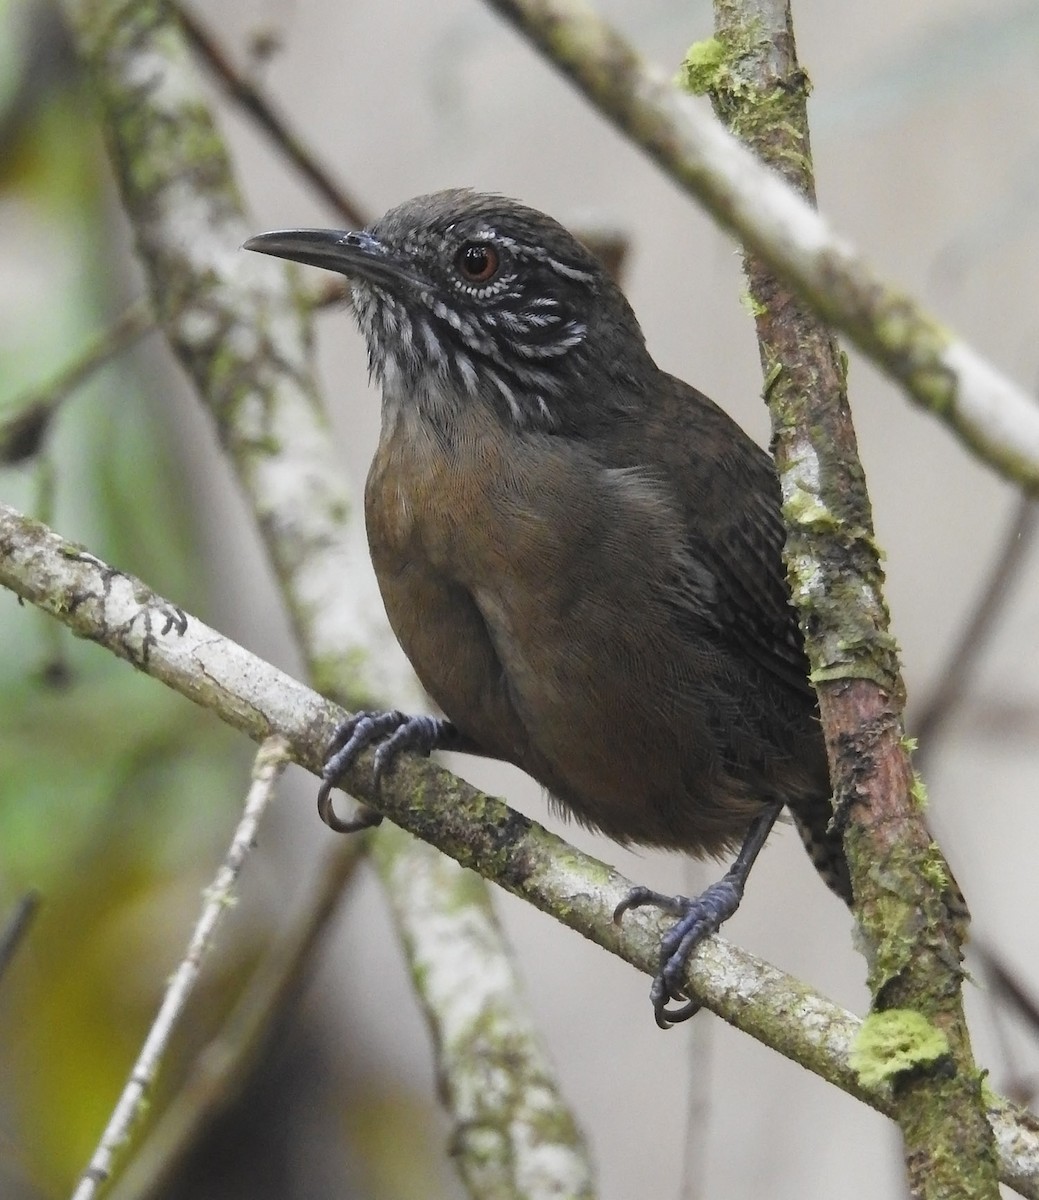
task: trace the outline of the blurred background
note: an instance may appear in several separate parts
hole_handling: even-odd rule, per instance
[[[43,906],[0,983],[0,1194],[13,1200],[65,1195],[90,1153],[179,954],[242,803],[252,748],[180,699],[0,593],[0,922],[32,888]],[[224,0],[194,9],[231,58],[268,92],[371,215],[417,193],[460,184],[517,196],[574,227],[615,229],[627,242],[624,284],[658,362],[719,400],[762,444],[769,438],[752,324],[742,306],[739,253],[706,217],[477,1]],[[1039,565],[1015,496],[853,352],[849,385],[908,682],[910,728],[930,722],[924,762],[932,825],[971,904],[977,946],[967,998],[978,1055],[995,1087],[1030,1101],[1039,1073],[1038,1031],[988,965],[994,954],[1024,995],[1039,998],[1039,880],[1034,863],[1039,705]],[[795,18],[800,59],[815,83],[810,112],[820,205],[836,229],[1001,369],[1031,390],[1039,380],[1039,312],[1033,300],[1039,255],[1039,8],[1030,0],[849,4],[797,0]],[[799,1198],[903,1194],[897,1133],[888,1122],[707,1014],[664,1035],[652,1023],[645,978],[506,894],[494,893],[535,1015],[592,1149],[604,1200],[654,1196],[686,1196]],[[255,1055],[247,1088],[155,1196],[457,1198],[428,1043],[373,874],[360,869],[273,1038]],[[137,341],[64,401],[40,452],[0,468],[0,498],[35,514],[289,672],[302,670],[268,566],[203,413],[155,334]],[[84,81],[55,8],[28,0],[0,0],[0,419],[75,360],[143,290]],[[253,965],[303,901],[333,836],[315,817],[312,779],[290,775],[247,869],[244,890],[152,1104],[156,1112],[230,1009]],[[777,831],[726,934],[861,1015],[868,999],[847,913],[818,881],[792,829]],[[199,67],[229,143],[256,229],[341,223]],[[363,346],[345,310],[319,316],[318,363],[347,473],[358,492],[378,433],[378,397],[368,386]],[[451,767],[640,881],[669,892],[697,886],[681,858],[625,851],[583,830],[560,826],[529,779],[499,766],[458,758]],[[600,0],[600,10],[669,71],[713,25],[708,0]],[[933,720],[951,656],[1008,541],[1022,553],[989,634],[967,636],[980,653],[945,721]],[[684,1168],[692,1056],[697,1135]]]

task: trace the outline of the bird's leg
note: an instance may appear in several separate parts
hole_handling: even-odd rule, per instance
[[[782,802],[773,802],[752,823],[735,861],[722,878],[696,897],[668,896],[643,887],[634,887],[614,911],[614,919],[617,923],[628,909],[651,905],[677,917],[676,924],[662,937],[660,949],[660,968],[651,985],[651,998],[658,1027],[665,1029],[694,1015],[701,1006],[692,1000],[677,1009],[667,1009],[668,1002],[683,998],[681,987],[686,965],[693,950],[703,939],[717,931],[737,910],[751,869],[783,807]]]
[[[322,820],[336,832],[354,832],[380,824],[382,815],[363,805],[352,820],[343,820],[335,814],[331,794],[338,781],[365,748],[377,743],[373,777],[377,789],[383,775],[402,751],[411,750],[427,757],[433,749],[471,750],[472,746],[449,720],[427,715],[408,715],[397,710],[383,711],[362,711],[351,717],[337,728],[330,744],[322,771],[322,782],[318,795],[318,810]]]

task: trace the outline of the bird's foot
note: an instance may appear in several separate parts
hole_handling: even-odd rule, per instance
[[[683,979],[690,954],[702,940],[714,933],[739,908],[748,875],[783,806],[780,800],[772,800],[751,823],[735,860],[722,879],[713,884],[697,897],[667,896],[643,887],[634,887],[614,911],[614,921],[618,923],[627,909],[645,906],[656,906],[678,918],[675,924],[662,938],[660,949],[660,967],[650,989],[656,1022],[662,1030],[689,1018],[699,1010],[700,1004],[687,998],[682,991]],[[679,1009],[667,1009],[668,1002],[686,1001]]]
[[[409,716],[397,710],[384,711],[366,711],[355,714],[337,728],[331,741],[322,771],[322,782],[318,795],[318,811],[323,821],[336,832],[353,832],[376,825],[382,820],[382,816],[364,805],[353,819],[345,820],[338,817],[332,803],[332,792],[339,780],[367,747],[377,744],[374,759],[373,781],[377,790],[382,778],[401,752],[411,749],[426,757],[434,749],[451,745],[456,740],[456,728],[447,719],[424,715]]]
[[[661,940],[659,955],[660,967],[653,981],[650,994],[657,1026],[666,1029],[693,1016],[701,1007],[699,1003],[688,999],[682,991],[685,971],[690,955],[700,942],[715,932],[738,908],[743,892],[742,882],[733,878],[731,872],[696,897],[669,896],[644,887],[634,887],[614,911],[614,921],[618,923],[626,910],[646,906],[654,906],[678,918]],[[683,1001],[680,1008],[668,1008],[668,1003]]]

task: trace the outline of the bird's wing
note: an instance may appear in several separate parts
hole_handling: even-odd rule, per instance
[[[720,540],[707,541],[692,535],[687,552],[711,572],[717,583],[716,603],[708,615],[719,634],[753,659],[756,664],[799,692],[812,694],[808,678],[809,667],[781,555],[786,533],[777,507],[767,502],[767,493],[753,493],[744,508],[736,512]]]
[[[675,556],[670,598],[679,620],[689,621],[702,632],[705,628],[725,644],[800,694],[812,696],[805,653],[782,557],[785,529],[782,519],[780,490],[771,458],[717,405],[681,381],[667,376],[668,419],[660,424],[671,434],[667,443],[657,441],[643,448],[644,461],[660,464],[672,502],[679,507],[684,536]]]

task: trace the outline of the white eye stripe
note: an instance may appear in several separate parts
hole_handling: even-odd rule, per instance
[[[565,399],[573,371],[566,356],[586,340],[587,329],[574,316],[566,297],[575,286],[542,254],[525,262],[510,248],[509,272],[482,289],[463,285],[457,271],[448,279],[436,273],[408,277],[392,290],[381,280],[353,280],[354,311],[368,344],[370,373],[397,397],[411,395],[419,405],[436,396],[452,396],[465,403],[493,402],[502,419],[528,430],[557,428],[567,412]]]
[[[592,282],[596,276],[591,272],[587,271],[551,258],[546,258],[545,262],[554,270],[566,278],[583,282]]]

